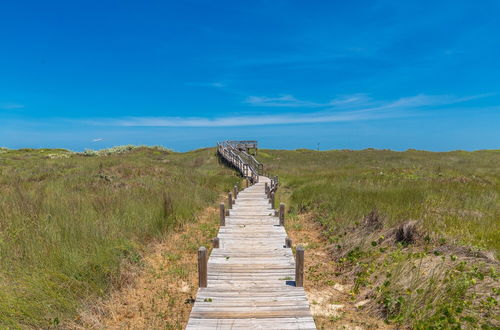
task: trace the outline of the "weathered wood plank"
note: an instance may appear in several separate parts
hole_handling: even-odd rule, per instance
[[[270,195],[274,193],[277,183],[261,176],[257,183],[241,191],[234,189],[228,196],[229,216],[221,206],[221,224],[216,241],[218,248],[213,249],[207,264],[206,280],[208,287],[200,287],[186,329],[315,329],[315,325],[309,308],[309,304],[303,288],[295,286],[296,264],[284,226],[284,207],[278,215],[271,207],[271,202],[266,195],[266,185]]]

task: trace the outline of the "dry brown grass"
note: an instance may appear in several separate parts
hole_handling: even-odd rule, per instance
[[[292,240],[294,248],[300,244],[306,248],[305,267],[305,288],[316,325],[320,329],[364,329],[368,328],[379,329],[387,329],[392,327],[384,323],[382,319],[368,315],[362,308],[370,301],[363,299],[356,300],[352,294],[353,284],[349,278],[342,276],[338,276],[338,266],[331,253],[331,247],[326,239],[322,234],[322,228],[313,218],[311,214],[288,217],[286,225],[288,235]]]
[[[186,326],[191,309],[193,300],[196,296],[197,286],[196,253],[197,248],[202,245],[210,247],[210,241],[217,229],[217,209],[210,207],[203,211],[198,217],[198,222],[185,224],[179,229],[164,236],[162,240],[151,245],[143,259],[145,264],[142,269],[136,268],[128,273],[134,279],[126,281],[128,285],[123,286],[121,290],[114,291],[109,298],[82,311],[77,319],[67,326],[71,328],[142,329],[152,328],[181,329]]]

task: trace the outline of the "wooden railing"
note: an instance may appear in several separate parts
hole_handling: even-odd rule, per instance
[[[260,175],[265,175],[270,177],[271,181],[268,189],[272,192],[276,191],[279,182],[277,176],[270,176],[264,172],[264,166],[256,160],[254,156],[250,154],[245,150],[238,147],[251,142],[253,147],[257,147],[257,141],[227,141],[217,142],[217,151],[220,157],[230,165],[237,169],[242,175],[247,178],[253,183],[257,183]]]
[[[258,147],[258,142],[254,140],[248,141],[225,141],[230,144],[235,148],[239,150],[243,150],[248,152],[250,149],[254,149],[256,151]]]
[[[257,171],[259,175],[264,175],[264,168],[263,164],[262,164],[256,160],[254,156],[250,154],[243,150],[239,151],[239,153],[242,158],[246,163],[250,165]]]
[[[269,186],[269,190],[272,194],[273,193],[277,190],[279,182],[278,177],[279,176],[269,176],[271,182]]]
[[[244,161],[240,155],[238,150],[230,143],[227,141],[217,143],[217,151],[220,157],[224,160],[230,165],[237,169],[242,175],[250,180],[252,184],[257,183],[259,179],[259,174],[257,170],[250,164]]]

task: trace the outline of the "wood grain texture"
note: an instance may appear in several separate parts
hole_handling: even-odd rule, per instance
[[[224,203],[220,203],[219,213],[220,219],[220,226],[225,226],[225,213],[226,215],[225,209],[225,205]]]
[[[202,247],[199,248],[198,253],[198,272],[199,286],[200,288],[205,287],[207,287],[207,252],[206,248],[202,246]]]
[[[213,249],[208,261],[207,278],[207,287],[200,287],[186,329],[316,329],[303,287],[295,286],[295,275],[296,265],[292,250],[286,240],[287,236],[284,226],[279,226],[280,220],[271,206],[265,190],[266,182],[270,187],[270,178],[260,176],[257,183],[239,192],[234,205],[225,219],[225,226],[220,227],[218,234],[219,248]]]

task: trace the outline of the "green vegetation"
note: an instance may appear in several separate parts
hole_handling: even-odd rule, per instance
[[[56,326],[75,314],[81,305],[107,293],[112,288],[121,286],[120,269],[128,264],[141,264],[141,255],[147,243],[166,232],[186,223],[196,221],[196,214],[205,207],[215,203],[222,191],[226,191],[240,180],[233,171],[218,165],[213,148],[185,153],[175,153],[159,147],[150,148],[125,146],[98,152],[72,153],[64,150],[44,149],[36,150],[28,149],[14,150],[0,149],[0,328],[13,327],[46,327]],[[178,273],[186,272],[179,268]]]
[[[325,238],[331,244],[332,256],[337,262],[337,273],[329,276],[340,276],[353,282],[352,299],[370,298],[372,302],[364,308],[385,318],[387,322],[428,329],[467,327],[500,327],[498,281],[499,265],[495,258],[500,256],[500,151],[453,152],[437,153],[412,150],[401,152],[368,149],[360,151],[341,150],[320,152],[308,150],[283,151],[261,150],[258,156],[268,172],[279,175],[281,184],[278,197],[289,204],[290,216],[303,215],[311,216],[322,225]]]
[[[387,322],[421,329],[500,327],[499,295],[500,217],[500,151],[491,151],[434,153],[419,151],[396,152],[379,150],[317,152],[309,150],[283,151],[262,150],[258,156],[269,172],[279,175],[281,184],[277,199],[288,202],[290,217],[312,216],[321,226],[335,263],[335,273],[321,274],[321,268],[312,272],[333,286],[339,278],[352,282],[351,294],[354,301],[368,298],[371,302],[359,308],[383,317]],[[121,286],[120,268],[141,264],[143,251],[148,243],[175,228],[195,221],[198,212],[218,199],[221,192],[229,189],[240,180],[233,171],[218,165],[213,148],[178,154],[161,147],[122,146],[104,150],[75,153],[57,149],[17,150],[0,149],[0,328],[59,326],[75,315],[79,307]],[[173,265],[166,273],[181,279],[189,275],[186,266],[177,263],[181,256],[169,251],[165,256]],[[214,228],[200,224],[199,229],[207,233]],[[300,223],[294,222],[294,230],[301,230]]]

